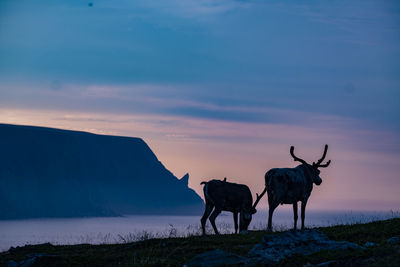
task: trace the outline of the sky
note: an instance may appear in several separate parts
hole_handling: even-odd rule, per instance
[[[265,172],[272,168],[297,166],[289,154],[289,147],[294,144],[296,155],[311,163],[321,157],[324,145],[329,144],[327,158],[333,161],[327,169],[321,169],[322,184],[314,189],[308,207],[321,210],[397,210],[400,206],[400,178],[398,172],[400,152],[400,5],[398,1],[367,0],[299,1],[239,0],[95,0],[91,1],[71,0],[1,0],[0,5],[0,123],[32,125],[89,131],[94,133],[142,137],[167,168],[179,178],[186,173],[190,174],[189,186],[202,196],[200,182],[214,178],[247,184],[254,194],[263,190]],[[261,208],[267,208],[267,199],[260,202]]]

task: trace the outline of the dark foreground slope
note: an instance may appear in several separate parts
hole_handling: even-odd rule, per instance
[[[199,213],[203,203],[200,197],[187,186],[188,178],[179,180],[170,172],[166,169],[143,140],[139,138],[99,135],[83,132],[37,127],[0,124],[0,219],[40,217],[104,216],[122,214],[178,214]]]
[[[227,252],[245,256],[252,247],[261,241],[266,234],[271,234],[264,231],[250,231],[250,234],[238,234],[215,236],[196,236],[184,238],[153,239],[132,243],[109,245],[85,245],[55,246],[46,244],[13,248],[6,252],[0,253],[0,266],[12,265],[27,263],[33,263],[29,266],[182,266],[200,253],[220,249]],[[272,263],[271,266],[318,266],[318,264],[326,264],[322,266],[400,266],[400,243],[388,243],[389,238],[400,235],[400,218],[384,221],[373,222],[366,224],[348,225],[319,228],[319,230],[327,234],[331,239],[341,241],[345,240],[356,243],[362,246],[367,242],[373,242],[375,246],[370,246],[363,250],[341,250],[323,251],[307,256],[294,256],[277,263]]]

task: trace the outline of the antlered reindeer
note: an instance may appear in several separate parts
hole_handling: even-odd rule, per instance
[[[304,229],[305,210],[307,202],[313,188],[313,184],[319,185],[323,182],[319,176],[320,172],[317,168],[324,168],[328,167],[331,161],[330,160],[323,164],[322,163],[327,153],[328,145],[325,145],[324,153],[321,159],[311,165],[304,160],[295,156],[294,153],[294,148],[292,145],[289,152],[294,159],[294,161],[298,161],[302,164],[294,168],[274,168],[268,171],[265,175],[265,188],[262,194],[267,190],[268,194],[269,211],[268,222],[268,226],[267,230],[272,230],[272,220],[273,212],[279,204],[293,204],[294,222],[294,229],[297,229],[298,209],[297,202],[301,201],[301,229]]]
[[[216,217],[223,211],[229,211],[233,213],[235,228],[235,233],[237,233],[238,227],[238,215],[240,212],[240,218],[239,231],[242,232],[247,230],[252,218],[252,214],[256,213],[256,206],[263,195],[257,195],[257,199],[252,206],[253,200],[250,190],[246,185],[226,182],[226,177],[223,181],[219,180],[213,180],[206,182],[201,182],[205,185],[203,189],[204,193],[206,207],[201,220],[203,235],[205,235],[205,225],[208,217],[216,234],[219,234],[215,224]]]

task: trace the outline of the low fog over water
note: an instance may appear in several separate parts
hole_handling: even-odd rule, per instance
[[[198,216],[148,216],[138,215],[118,217],[75,218],[61,219],[43,219],[9,220],[0,221],[0,250],[4,251],[12,247],[50,242],[52,244],[74,244],[87,243],[94,244],[131,242],[151,238],[159,238],[197,235],[201,234],[200,218],[202,214]],[[327,226],[341,224],[350,224],[400,217],[400,211],[372,212],[335,212],[309,211],[306,215],[306,227]],[[277,209],[274,215],[274,230],[284,230],[292,227],[293,216],[288,207]],[[223,212],[216,220],[217,226],[221,233],[234,233],[232,213]],[[267,217],[267,212],[258,212],[253,217],[249,230],[260,229],[266,229]],[[209,222],[207,222],[207,233],[213,233]]]

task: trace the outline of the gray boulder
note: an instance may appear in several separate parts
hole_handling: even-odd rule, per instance
[[[235,254],[225,252],[221,250],[215,250],[203,253],[196,256],[184,266],[249,266],[275,266],[281,260],[296,255],[310,255],[320,251],[327,250],[365,249],[365,247],[346,241],[334,241],[329,239],[327,235],[317,230],[312,229],[301,231],[290,231],[282,233],[272,234],[264,236],[262,242],[254,246],[249,252],[247,257],[240,256]],[[337,262],[333,260],[310,266],[328,266],[335,265]]]
[[[354,243],[346,241],[334,241],[329,239],[326,234],[316,230],[310,229],[312,230],[296,231],[290,231],[278,234],[266,235],[261,242],[253,247],[248,254],[250,257],[270,260],[276,262],[296,254],[305,255],[309,255],[324,250],[334,250],[357,249],[365,249],[365,248]]]
[[[372,247],[377,245],[373,242],[366,242],[364,245],[364,247]]]
[[[17,262],[13,260],[8,261],[7,266],[8,267],[28,267],[41,265],[37,261],[41,258],[48,257],[56,257],[56,255],[49,254],[43,253],[31,253],[26,255],[27,259],[19,262]]]
[[[390,238],[386,241],[391,244],[395,244],[400,243],[400,236],[395,236]]]
[[[18,267],[19,265],[16,261],[12,260],[10,260],[8,261],[6,266],[9,267]]]

